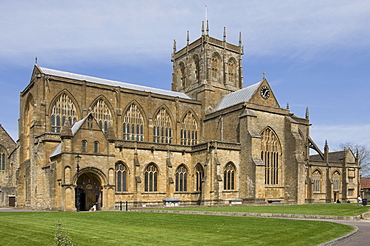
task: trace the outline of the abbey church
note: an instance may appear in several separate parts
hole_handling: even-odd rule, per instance
[[[40,67],[35,63],[29,83],[20,94],[19,139],[15,142],[0,124],[0,207],[14,207],[40,210],[85,211],[95,207],[100,210],[110,210],[119,209],[123,202],[132,207],[174,205],[172,206],[208,205],[261,204],[275,202],[290,204],[342,202],[354,202],[359,192],[359,168],[357,156],[349,149],[331,153],[326,143],[322,152],[310,136],[310,125],[308,109],[304,118],[297,117],[288,109],[281,107],[266,77],[257,83],[244,85],[242,64],[243,48],[241,36],[237,45],[226,42],[226,30],[222,40],[210,37],[207,23],[202,28],[201,37],[179,49],[174,44],[172,56],[173,68],[171,91]],[[310,155],[313,150],[316,154]]]

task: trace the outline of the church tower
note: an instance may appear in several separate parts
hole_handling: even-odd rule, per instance
[[[204,21],[202,24],[202,37],[189,44],[189,31],[187,34],[187,45],[183,48],[177,51],[176,46],[176,40],[174,44],[172,57],[173,67],[172,90],[185,93],[197,100],[201,101],[203,109],[214,109],[218,104],[224,95],[243,88],[242,63],[243,48],[240,33],[239,40],[239,46],[226,42],[226,28],[224,28],[223,41],[209,36],[208,20],[206,23],[206,29],[204,29]]]

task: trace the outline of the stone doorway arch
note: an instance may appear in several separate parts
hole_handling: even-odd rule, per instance
[[[88,211],[95,206],[97,210],[101,208],[102,204],[102,183],[100,177],[96,173],[89,171],[85,171],[87,172],[83,172],[78,176],[77,183],[75,190],[75,195],[76,207],[77,211]]]

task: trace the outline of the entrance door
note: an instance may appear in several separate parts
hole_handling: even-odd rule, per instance
[[[101,183],[98,177],[93,173],[84,173],[78,178],[76,192],[76,207],[78,211],[89,211],[95,204],[97,208],[101,208]]]

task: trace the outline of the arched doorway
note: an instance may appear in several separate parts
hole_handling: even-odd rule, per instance
[[[89,211],[95,204],[97,209],[101,208],[102,203],[102,193],[101,182],[98,176],[91,172],[81,174],[78,178],[77,182],[77,186],[75,189],[75,198],[77,211]]]

